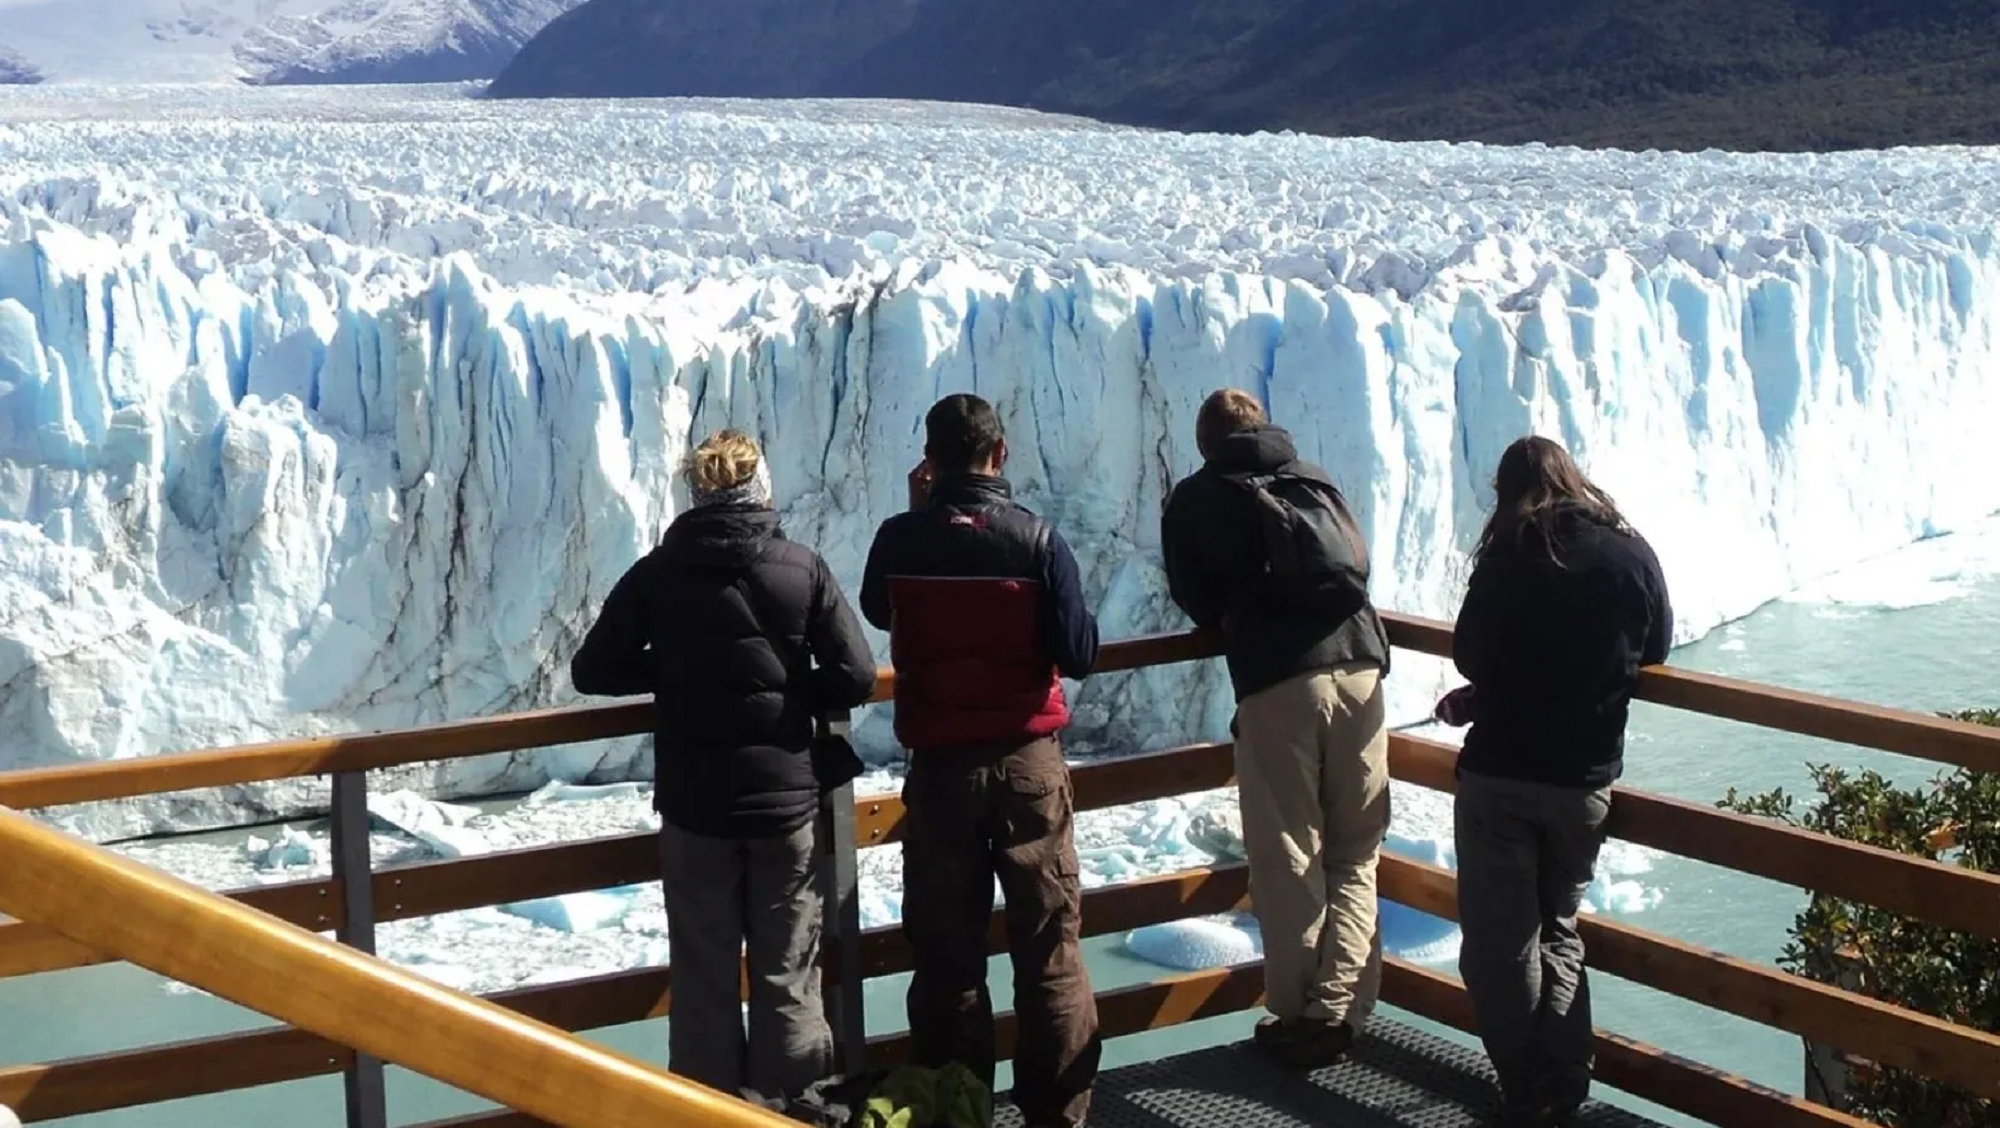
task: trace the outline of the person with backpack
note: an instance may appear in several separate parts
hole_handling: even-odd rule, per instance
[[[1666,660],[1674,617],[1659,560],[1605,492],[1588,480],[1560,444],[1532,436],[1511,444],[1500,460],[1495,481],[1496,505],[1474,551],[1474,567],[1453,634],[1454,663],[1470,683],[1439,702],[1439,720],[1471,725],[1458,760],[1454,816],[1462,945],[1460,970],[1501,1089],[1501,1123],[1526,1128],[1563,1122],[1580,1109],[1590,1091],[1594,1038],[1583,945],[1575,924],[1605,836],[1612,786],[1622,773],[1624,732],[1640,668]]]
[[[867,559],[860,601],[866,619],[889,634],[895,671],[894,730],[910,756],[905,788],[903,928],[914,964],[907,998],[913,1064],[931,1069],[959,1061],[990,1089],[995,1071],[994,1017],[987,984],[989,926],[996,878],[1003,894],[1018,1029],[1014,1096],[1027,1128],[1081,1128],[1102,1052],[1097,1010],[1080,946],[1081,891],[1071,782],[1059,736],[1070,720],[1061,678],[1083,679],[1097,663],[1100,636],[1071,550],[1050,523],[1017,505],[1003,473],[1008,453],[1001,423],[990,402],[961,393],[940,400],[927,413],[925,459],[910,475],[910,508],[881,525]]]
[[[862,766],[851,750],[820,739],[821,721],[864,703],[872,694],[877,670],[863,630],[826,563],[808,547],[785,539],[772,505],[769,471],[753,439],[727,429],[700,444],[684,469],[693,505],[674,520],[658,546],[618,579],[570,665],[573,684],[583,694],[655,696],[656,805],[661,815],[660,854],[674,978],[669,1069],[721,1092],[782,1099],[800,1096],[833,1071],[833,1039],[822,1008],[818,958],[824,908],[817,878],[822,797],[855,778]],[[746,1035],[738,969],[747,943],[750,992]]]
[[[1369,564],[1365,543],[1341,493],[1323,470],[1299,459],[1289,433],[1269,423],[1261,403],[1247,392],[1229,389],[1213,393],[1199,410],[1195,438],[1205,466],[1173,488],[1163,514],[1161,538],[1171,598],[1199,628],[1220,633],[1237,701],[1235,759],[1253,907],[1263,938],[1268,1016],[1256,1026],[1255,1043],[1284,1064],[1319,1068],[1345,1058],[1372,1013],[1379,993],[1382,952],[1377,919],[1376,867],[1390,817],[1386,717],[1381,684],[1389,669],[1389,641],[1368,594]]]

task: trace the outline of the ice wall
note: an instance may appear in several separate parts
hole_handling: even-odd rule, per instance
[[[1660,547],[1687,637],[1816,576],[2000,507],[1993,443],[1997,178],[1990,154],[1948,150],[1791,156],[1642,154],[1138,132],[1008,110],[892,103],[489,102],[443,88],[249,91],[61,87],[0,95],[0,765],[49,763],[476,714],[567,699],[563,667],[598,598],[675,512],[671,469],[691,436],[730,423],[764,436],[792,534],[822,546],[851,587],[873,526],[900,504],[923,409],[938,392],[974,388],[1006,411],[1023,499],[1064,524],[1112,636],[1174,626],[1154,560],[1159,498],[1192,465],[1191,418],[1198,399],[1222,383],[1256,388],[1354,495],[1378,553],[1378,597],[1388,607],[1449,616],[1497,452],[1529,428],[1568,441]],[[1083,691],[1076,743],[1112,752],[1220,733],[1230,702],[1216,670],[1201,667],[1111,676]],[[384,782],[458,794],[645,773],[639,741],[492,760]],[[308,784],[121,808],[91,829],[112,834],[312,806]],[[1442,671],[1405,656],[1391,684],[1399,717],[1428,706]],[[861,729],[879,752],[888,738],[880,713]]]
[[[690,437],[731,424],[766,443],[789,534],[821,548],[851,588],[875,525],[899,507],[927,405],[940,393],[978,391],[1004,412],[1021,499],[1059,522],[1078,550],[1108,638],[1175,627],[1157,565],[1157,515],[1166,488],[1195,465],[1191,419],[1202,396],[1225,383],[1253,388],[1348,491],[1376,551],[1379,603],[1448,618],[1500,450],[1530,429],[1562,439],[1618,498],[1663,557],[1685,640],[1819,575],[2000,509],[2000,447],[1986,434],[2000,404],[2000,250],[1989,232],[1851,242],[1804,226],[1753,271],[1608,251],[1585,263],[1548,262],[1530,287],[1494,286],[1487,239],[1411,295],[1224,272],[1182,280],[1084,264],[1063,279],[943,261],[799,289],[783,281],[707,281],[677,293],[595,297],[494,283],[461,254],[416,270],[332,279],[277,267],[256,276],[201,271],[152,248],[45,223],[0,248],[0,757],[8,768],[488,713],[566,699],[565,662],[610,583],[659,534],[677,506],[671,471]],[[1101,749],[1159,746],[1220,732],[1230,704],[1219,671],[1207,666],[1108,678],[1083,689],[1078,738]],[[643,771],[636,741],[443,769],[431,783],[448,795]],[[1441,671],[1412,659],[1394,678],[1394,710],[1407,719],[1431,703]]]

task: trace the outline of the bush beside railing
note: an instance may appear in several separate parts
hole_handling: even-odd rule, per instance
[[[1807,978],[1937,1017],[1964,1028],[2000,1034],[2000,940],[1942,928],[1911,916],[1817,892],[1795,922],[1779,965]],[[1920,787],[1900,787],[1878,772],[1814,765],[1811,769],[1816,798],[1805,808],[1783,789],[1746,797],[1732,790],[1721,805],[1727,810],[1772,819],[1819,834],[1986,873],[2000,873],[2000,775],[1958,769]],[[2000,1103],[1914,1070],[1807,1042],[1808,1091],[1848,1110],[1898,1128],[2000,1128]],[[1946,715],[1957,721],[2000,727],[2000,711],[1988,709]],[[2000,901],[1985,907],[2000,918]],[[1990,1066],[2000,1076],[2000,1056]]]

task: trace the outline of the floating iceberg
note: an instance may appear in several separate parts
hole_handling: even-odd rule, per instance
[[[1236,966],[1262,959],[1261,935],[1254,920],[1246,914],[1232,914],[1225,917],[1199,918],[1165,922],[1136,929],[1125,938],[1124,949],[1138,959],[1169,969],[1191,971]]]
[[[320,843],[306,834],[285,826],[275,842],[253,835],[247,838],[243,847],[243,856],[262,872],[279,871],[297,868],[311,868],[321,863],[328,856]]]
[[[1806,157],[1665,156],[1270,137],[1177,137],[932,107],[484,104],[380,92],[339,102],[177,93],[95,122],[85,101],[0,98],[0,738],[11,766],[142,755],[186,747],[477,715],[570,700],[565,663],[609,586],[676,513],[675,467],[692,436],[734,424],[766,443],[789,534],[820,547],[851,590],[874,526],[899,508],[925,405],[940,392],[978,390],[1005,413],[1020,497],[1063,525],[1109,638],[1177,627],[1157,563],[1157,515],[1167,487],[1196,464],[1190,421],[1203,394],[1224,383],[1251,387],[1348,490],[1376,553],[1376,599],[1408,613],[1450,615],[1499,451],[1529,429],[1566,441],[1660,548],[1686,640],[1818,576],[2000,509],[2000,451],[1983,424],[2000,414],[1999,179],[1980,155],[1948,151]],[[1222,735],[1232,703],[1221,671],[1207,663],[1092,680],[1076,698],[1075,750],[1109,755]],[[445,798],[645,777],[644,742],[624,739],[401,773],[394,783]],[[1447,678],[1439,663],[1399,655],[1390,701],[1397,720],[1421,715]],[[190,807],[134,803],[114,820],[124,834],[188,821]],[[856,726],[879,763],[888,745],[885,709]],[[269,808],[318,802],[304,787]]]
[[[619,889],[569,894],[507,904],[499,907],[501,911],[562,932],[575,933],[593,932],[616,927],[630,910],[639,893],[638,887],[626,887]]]
[[[464,824],[479,813],[476,809],[432,801],[406,789],[387,793],[371,793],[367,799],[368,810],[374,821],[417,839],[442,858],[458,858],[487,852],[493,848],[485,837]]]

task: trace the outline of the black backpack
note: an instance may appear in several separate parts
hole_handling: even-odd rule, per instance
[[[1358,526],[1339,491],[1328,482],[1308,476],[1281,473],[1225,476],[1250,495],[1264,540],[1263,573],[1258,584],[1265,601],[1304,613],[1345,620],[1367,606],[1368,554]]]

